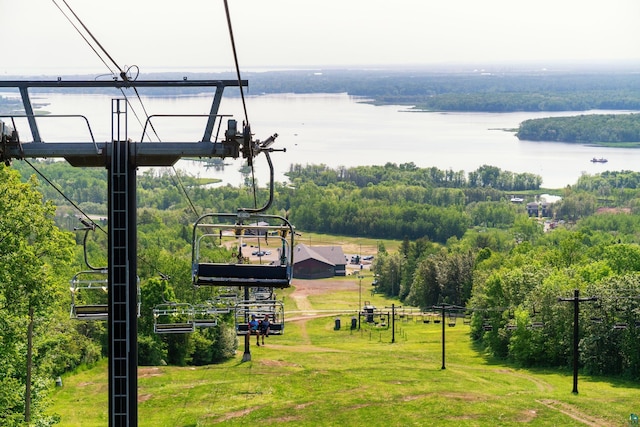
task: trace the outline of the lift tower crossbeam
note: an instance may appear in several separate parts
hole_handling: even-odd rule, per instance
[[[247,81],[218,80],[140,81],[0,81],[0,88],[19,88],[25,114],[0,115],[0,160],[8,164],[14,159],[35,158],[65,158],[72,166],[105,167],[108,172],[108,241],[109,249],[108,286],[109,292],[108,315],[109,350],[109,427],[137,426],[137,298],[136,169],[140,166],[170,166],[182,157],[237,157],[266,150],[247,136],[243,129],[237,130],[235,121],[231,120],[223,140],[211,142],[211,138],[216,120],[224,88],[231,86],[247,86]],[[215,89],[202,140],[166,143],[162,142],[131,142],[127,135],[127,100],[115,98],[112,102],[111,141],[99,143],[94,141],[72,142],[43,142],[38,127],[38,116],[34,114],[29,94],[29,88],[107,88],[122,89],[144,87],[168,88],[211,87]],[[16,117],[26,118],[32,138],[30,142],[21,141],[15,126],[4,122],[9,119],[13,125]]]

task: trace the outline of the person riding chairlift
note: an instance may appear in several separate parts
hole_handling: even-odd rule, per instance
[[[255,333],[256,337],[256,343],[259,347],[260,346],[259,339],[260,332],[259,331],[259,323],[255,315],[251,315],[251,319],[248,324],[249,328],[249,334],[251,335]]]
[[[261,322],[260,321],[259,327],[260,335],[262,338],[262,345],[265,345],[264,340],[265,336],[268,337],[270,330],[270,325],[269,316],[270,315],[266,314]]]

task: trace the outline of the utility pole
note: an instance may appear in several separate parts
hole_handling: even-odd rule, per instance
[[[59,79],[55,81],[0,81],[0,88],[18,88],[25,113],[0,115],[0,160],[8,165],[15,159],[36,158],[64,158],[75,167],[102,167],[108,170],[108,252],[109,265],[108,269],[109,401],[109,427],[134,427],[138,426],[137,387],[137,282],[136,171],[138,167],[170,167],[182,157],[226,158],[252,157],[261,152],[277,151],[253,139],[249,128],[238,129],[237,121],[229,119],[223,136],[219,141],[213,130],[220,128],[222,117],[218,113],[224,89],[228,87],[248,86],[247,80],[181,80],[133,81],[129,80],[65,81]],[[215,90],[209,112],[200,116],[207,119],[204,132],[200,141],[156,142],[132,142],[127,135],[127,103],[125,99],[112,99],[112,139],[107,142],[96,142],[88,122],[90,141],[44,143],[38,125],[39,116],[34,113],[29,93],[31,88],[53,88],[57,90],[72,88],[98,88],[118,90],[149,88],[200,88],[209,88]],[[26,119],[32,140],[28,141],[21,140],[18,130],[4,123],[3,118],[13,123],[16,118]],[[145,119],[144,132],[153,127],[152,116]],[[50,121],[56,115],[47,115]]]
[[[573,387],[572,394],[578,394],[578,377],[579,355],[579,304],[582,302],[596,301],[598,297],[593,297],[579,298],[579,289],[575,289],[573,298],[558,298],[559,302],[574,302],[573,339]]]

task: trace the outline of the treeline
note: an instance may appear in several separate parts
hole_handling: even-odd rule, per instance
[[[520,124],[517,134],[519,140],[552,141],[574,143],[640,143],[640,114],[593,114],[568,117],[555,117],[526,120]]]
[[[600,91],[588,90],[584,92],[572,92],[566,93],[550,92],[528,93],[517,92],[509,93],[502,92],[488,93],[449,93],[436,95],[416,103],[415,109],[431,111],[477,111],[498,113],[520,111],[530,112],[551,111],[584,111],[593,109],[614,110],[638,109],[640,105],[640,93],[627,94],[617,90],[609,91]]]
[[[539,189],[541,177],[531,174],[516,174],[485,165],[470,173],[468,180],[462,172],[444,171],[433,168],[422,169],[410,164],[331,169],[323,165],[293,166],[289,175],[293,186],[277,184],[273,210],[278,213],[287,212],[298,228],[316,232],[380,238],[394,238],[406,236],[412,239],[426,237],[434,241],[444,242],[452,236],[460,237],[474,221],[476,208],[472,203],[504,200],[507,196],[506,192]],[[196,178],[186,176],[178,178],[167,172],[148,171],[138,177],[138,201],[140,205],[160,210],[189,208],[188,199],[201,212],[207,211],[234,212],[241,207],[254,206],[253,193],[249,188],[239,189],[229,186],[208,189],[201,186]],[[85,170],[71,167],[62,162],[43,161],[35,163],[42,173],[65,190],[65,196],[79,205],[81,209],[92,214],[106,215],[106,176],[104,170]],[[45,195],[64,205],[69,205],[53,187],[43,188]],[[258,201],[267,199],[266,188],[257,191]],[[15,163],[27,175],[34,173],[22,163]],[[511,210],[510,204],[506,204],[499,210]],[[492,216],[488,216],[488,222],[496,223]],[[66,221],[74,221],[74,217],[66,217]],[[195,220],[196,215],[193,211],[191,221]]]
[[[321,92],[336,93],[346,92],[351,95],[373,99],[374,103],[413,105],[418,109],[433,111],[472,111],[495,112],[528,111],[581,111],[593,109],[638,109],[640,105],[640,85],[633,73],[597,72],[528,72],[518,71],[493,73],[473,71],[442,72],[423,70],[385,70],[379,71],[357,70],[315,70],[303,72],[288,71],[248,75],[252,90],[258,93],[317,93]]]
[[[369,99],[377,104],[398,104],[415,106],[419,109],[434,111],[476,111],[497,112],[520,111],[581,111],[593,109],[640,109],[640,84],[634,73],[604,71],[588,72],[579,70],[563,72],[498,71],[494,73],[462,70],[444,71],[419,69],[403,70],[398,69],[368,70],[323,69],[319,70],[296,70],[261,72],[247,72],[242,75],[249,81],[248,93],[258,95],[266,93],[344,93]],[[235,73],[168,73],[142,74],[131,78],[156,80],[163,79],[236,79]],[[203,88],[146,88],[139,91],[142,96],[171,96],[196,94]],[[63,76],[62,79],[84,79],[93,80],[96,76]],[[229,88],[224,92],[231,96],[239,96],[238,88]],[[80,89],[88,93],[107,93],[105,89]]]
[[[412,162],[398,165],[394,163],[388,163],[383,166],[373,166],[339,167],[334,169],[322,164],[318,165],[310,165],[292,164],[286,175],[294,184],[298,178],[307,181],[311,181],[320,186],[343,183],[351,184],[358,187],[375,186],[379,184],[400,184],[424,187],[439,187],[465,189],[483,188],[504,191],[517,191],[538,190],[542,182],[542,177],[529,173],[515,173],[502,170],[494,166],[484,165],[466,175],[464,171],[442,170],[435,167],[425,168],[419,168]]]

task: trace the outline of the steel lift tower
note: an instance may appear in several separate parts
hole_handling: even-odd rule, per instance
[[[222,138],[211,139],[217,124],[219,129],[222,118],[218,112],[224,89],[228,87],[247,86],[247,81],[218,80],[142,81],[118,80],[89,81],[0,81],[0,88],[18,88],[25,113],[0,116],[0,159],[8,166],[13,159],[38,158],[64,158],[75,167],[105,167],[108,172],[108,277],[109,293],[108,316],[109,350],[109,426],[138,426],[137,390],[137,284],[136,167],[170,166],[183,157],[225,158],[252,157],[261,151],[274,151],[265,144],[253,140],[249,128],[238,129],[235,120],[228,120],[228,126]],[[206,124],[201,141],[161,142],[132,142],[127,135],[127,102],[125,98],[112,100],[111,141],[59,142],[47,143],[42,140],[38,127],[39,115],[34,115],[29,89],[111,88],[124,90],[142,88],[194,88],[213,91],[213,98],[209,113],[201,115],[206,118]],[[15,125],[16,119],[26,120],[31,133],[32,141],[26,142],[20,139]],[[152,116],[147,118],[145,129],[149,126]]]

